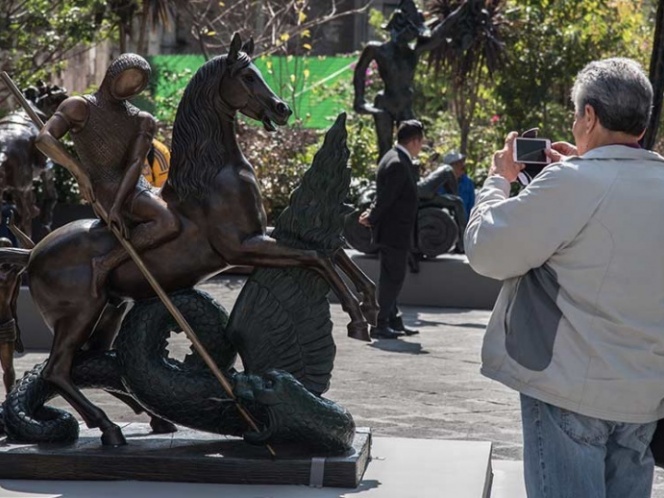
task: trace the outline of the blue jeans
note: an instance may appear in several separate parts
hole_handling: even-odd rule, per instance
[[[657,423],[636,424],[608,421],[581,415],[543,402],[522,394],[521,401],[524,445],[524,473],[528,498],[650,498],[655,463],[649,447]]]

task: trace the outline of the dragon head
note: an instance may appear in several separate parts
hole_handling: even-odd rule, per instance
[[[261,375],[247,374],[238,374],[235,378],[235,395],[242,401],[262,405],[268,413],[267,425],[259,431],[249,431],[244,434],[244,440],[251,444],[282,443],[287,442],[303,446],[311,450],[324,452],[328,454],[339,454],[347,451],[351,448],[355,430],[355,424],[349,412],[343,408],[308,391],[297,379],[287,372],[276,370],[271,370]]]

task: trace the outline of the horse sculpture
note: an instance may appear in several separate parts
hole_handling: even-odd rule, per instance
[[[40,223],[46,233],[50,231],[53,215],[53,211],[57,198],[55,187],[52,161],[36,148],[35,143],[39,130],[23,110],[11,113],[0,120],[0,200],[4,200],[4,194],[8,194],[16,205],[18,213],[17,224],[24,233],[31,235],[33,218],[38,215]],[[46,119],[53,114],[60,103],[67,98],[66,90],[54,85],[40,84],[36,87],[30,87],[24,91],[27,100],[32,103],[42,118]],[[39,178],[42,182],[43,195],[40,204],[36,207],[33,181]]]
[[[297,267],[312,269],[326,280],[351,318],[347,331],[352,338],[369,340],[367,321],[374,322],[377,310],[374,286],[338,247],[329,251],[287,247],[266,235],[266,217],[253,169],[242,154],[235,136],[235,119],[238,112],[263,123],[266,130],[275,130],[274,123],[284,126],[291,113],[287,105],[274,94],[250,59],[253,42],[244,45],[236,34],[228,54],[210,60],[198,70],[186,88],[178,109],[173,130],[171,167],[168,181],[161,191],[163,199],[180,220],[183,229],[177,237],[143,254],[143,261],[167,292],[187,289],[232,265],[251,265],[261,267]],[[31,250],[9,249],[0,250],[0,261],[27,265],[32,298],[54,333],[52,351],[40,375],[76,409],[88,426],[101,428],[103,445],[126,444],[120,428],[109,420],[106,414],[87,399],[72,380],[71,370],[75,359],[83,346],[92,351],[109,349],[118,328],[128,301],[154,297],[152,291],[133,262],[125,263],[110,274],[107,284],[97,296],[91,298],[92,260],[116,248],[119,243],[108,229],[95,220],[80,220],[53,231]],[[337,270],[337,266],[346,273],[362,295],[362,306],[346,285]]]

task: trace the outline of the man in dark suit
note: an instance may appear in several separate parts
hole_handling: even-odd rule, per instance
[[[397,299],[406,275],[408,253],[411,247],[414,234],[418,204],[417,185],[413,170],[413,160],[420,152],[424,137],[422,124],[416,120],[407,120],[400,124],[397,134],[397,145],[382,157],[378,166],[376,183],[377,187],[376,197],[372,207],[360,216],[359,222],[363,225],[371,228],[374,241],[379,247],[380,261],[380,273],[378,289],[378,302],[380,309],[376,326],[371,329],[371,337],[392,339],[404,334],[411,335],[419,332],[405,327],[401,319],[397,304]]]

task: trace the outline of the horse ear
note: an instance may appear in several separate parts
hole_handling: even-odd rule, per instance
[[[241,50],[246,53],[249,57],[253,57],[254,47],[254,42],[252,37],[250,37],[250,39],[243,44]]]
[[[232,39],[229,51],[227,58],[230,63],[237,61],[239,51],[241,50],[242,44],[240,34],[236,32],[233,36]]]

